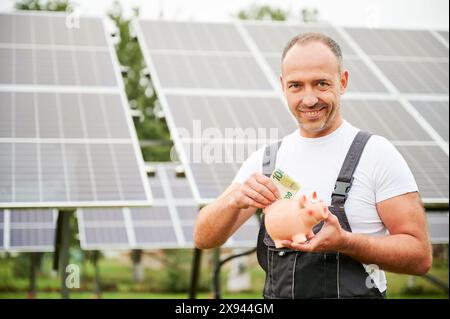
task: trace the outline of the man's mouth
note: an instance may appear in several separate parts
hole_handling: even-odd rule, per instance
[[[305,109],[307,110],[299,110],[301,114],[305,116],[308,119],[313,120],[318,118],[322,115],[323,111],[326,107],[325,106],[323,107],[311,110]]]

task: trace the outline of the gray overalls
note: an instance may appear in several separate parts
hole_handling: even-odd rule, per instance
[[[258,262],[266,273],[266,277],[263,295],[267,298],[385,298],[385,292],[381,293],[371,280],[362,263],[335,251],[325,252],[302,252],[284,248],[277,248],[265,229],[263,214],[258,239],[257,252]],[[342,228],[351,233],[351,228],[345,212],[344,206],[353,181],[353,175],[365,146],[370,137],[369,133],[360,131],[356,136],[346,156],[335,185],[329,209],[337,217]],[[269,178],[275,167],[276,157],[281,141],[266,147],[263,160],[263,174]],[[323,222],[313,228],[315,234],[322,228]]]

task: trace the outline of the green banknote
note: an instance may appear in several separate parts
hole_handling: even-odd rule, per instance
[[[277,168],[273,172],[271,176],[271,178],[277,187],[279,192],[282,199],[291,199],[295,197],[300,188],[300,185],[293,179],[281,170]]]

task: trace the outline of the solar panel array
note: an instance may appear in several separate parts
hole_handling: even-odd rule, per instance
[[[48,209],[16,209],[12,210],[0,210],[0,250],[19,252],[50,252],[54,251],[54,243],[57,215],[57,211]]]
[[[152,196],[145,180],[144,165],[127,105],[117,59],[113,46],[109,42],[101,19],[84,17],[79,19],[79,28],[68,25],[65,14],[47,13],[0,13],[0,207],[54,207],[119,206],[148,205]]]
[[[118,250],[141,249],[184,248],[190,248],[194,247],[192,236],[196,217],[198,212],[198,205],[193,197],[186,178],[176,176],[176,164],[170,163],[155,163],[151,165],[155,168],[155,176],[149,176],[148,181],[153,192],[154,200],[154,207],[128,208],[93,208],[81,209],[77,211],[81,249],[90,250]],[[240,247],[253,247],[256,243],[256,239],[259,228],[259,224],[256,218],[252,218],[233,236],[228,240],[225,246]]]
[[[448,203],[449,164],[448,137],[449,82],[448,63],[448,31],[346,28],[323,24],[297,24],[278,22],[256,22],[206,23],[138,20],[134,26],[161,102],[176,147],[184,166],[196,200],[202,205],[211,202],[228,186],[242,161],[226,154],[222,156],[222,161],[194,160],[191,152],[198,144],[203,153],[213,152],[215,146],[224,152],[234,143],[244,143],[249,150],[256,143],[261,146],[260,140],[244,135],[244,138],[226,138],[225,128],[262,129],[278,128],[278,139],[295,130],[296,125],[285,104],[279,88],[280,60],[282,50],[290,38],[301,32],[316,31],[332,36],[341,46],[344,57],[344,67],[349,70],[350,80],[347,92],[343,97],[342,106],[344,118],[357,127],[388,138],[401,152],[413,171],[424,201],[430,203]],[[207,128],[220,128],[214,132],[208,132]]]

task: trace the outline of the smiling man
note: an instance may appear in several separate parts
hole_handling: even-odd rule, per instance
[[[385,138],[363,132],[342,119],[340,98],[345,92],[350,74],[343,68],[342,55],[339,45],[332,39],[320,33],[306,33],[294,37],[287,45],[283,53],[280,80],[290,110],[298,122],[299,129],[282,139],[280,143],[262,148],[254,153],[245,161],[229,187],[216,201],[204,207],[199,214],[194,232],[194,240],[197,247],[203,249],[220,246],[249,218],[259,209],[263,209],[279,198],[276,187],[269,177],[274,167],[278,167],[302,185],[300,192],[307,195],[315,191],[328,205],[331,213],[325,221],[314,229],[315,234],[308,242],[301,244],[284,241],[284,248],[276,248],[262,223],[258,240],[258,261],[266,273],[264,298],[385,298],[387,285],[384,270],[401,273],[420,275],[425,273],[430,269],[432,262],[431,246],[423,207],[414,177],[402,156]]]

